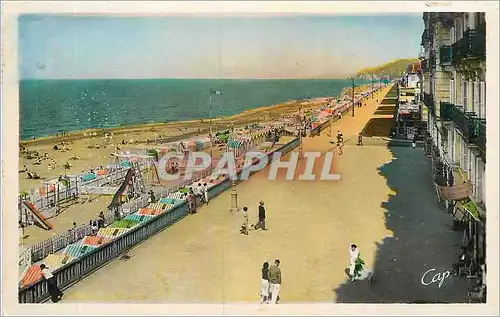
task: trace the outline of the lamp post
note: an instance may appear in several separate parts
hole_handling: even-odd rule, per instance
[[[232,180],[231,187],[232,185],[231,197],[231,205],[230,212],[240,211],[239,210],[237,200],[236,179],[232,178],[231,182]],[[234,139],[234,121],[231,121],[230,126],[231,131],[230,136],[228,139],[228,150],[231,143]],[[232,151],[233,158],[236,164],[236,157],[234,149]]]
[[[209,96],[209,127],[210,147],[210,173],[212,173],[213,165],[213,140],[212,121],[212,92],[210,89]]]
[[[372,87],[371,91],[372,99],[374,98],[374,76],[373,74],[371,75],[372,79]]]
[[[299,135],[299,160],[303,158],[303,139],[302,141],[303,126],[302,122],[297,126],[297,130]]]
[[[351,78],[352,82],[352,115],[354,118],[355,114],[355,109],[354,111],[355,103],[355,94],[354,90],[355,88],[355,84],[354,77]]]
[[[216,90],[210,89],[209,92],[209,125],[210,145],[210,156],[211,160],[210,165],[210,172],[212,172],[213,166],[212,162],[213,158],[213,140],[212,121],[212,95],[215,94],[221,96],[222,92]]]

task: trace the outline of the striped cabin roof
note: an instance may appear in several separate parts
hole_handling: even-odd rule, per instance
[[[125,219],[136,222],[138,223],[145,222],[154,217],[155,216],[149,215],[142,215],[135,213],[133,214],[128,215],[123,219]]]
[[[88,253],[97,248],[96,246],[78,244],[67,245],[63,252],[63,254],[67,254],[72,256],[74,258],[78,258]]]
[[[27,268],[23,274],[20,282],[20,286],[22,287],[30,285],[36,282],[41,279],[41,270],[39,265],[35,264],[33,264]]]
[[[110,240],[106,238],[99,236],[85,236],[80,243],[84,245],[97,246],[97,247],[107,243],[111,241]]]
[[[166,196],[166,198],[178,199],[179,200],[186,200],[182,198],[184,197],[184,194],[179,192],[178,192],[174,192],[176,193],[171,193]]]
[[[157,216],[166,211],[163,210],[158,210],[147,208],[142,208],[135,214],[142,215]]]
[[[177,200],[178,199],[173,198],[161,198],[158,202],[161,204],[175,204]]]
[[[109,225],[108,229],[109,228],[128,228],[130,229],[136,226],[137,226],[138,222],[123,218],[123,219],[118,220]]]
[[[50,268],[51,270],[55,270],[68,263],[72,261],[73,259],[72,255],[66,254],[49,254],[44,260],[44,264]]]
[[[171,206],[170,204],[162,203],[152,203],[148,205],[147,208],[151,209],[162,210],[167,210]]]
[[[96,235],[100,237],[103,237],[109,239],[114,239],[130,230],[131,229],[123,228],[111,228],[107,227],[109,228],[100,228]]]

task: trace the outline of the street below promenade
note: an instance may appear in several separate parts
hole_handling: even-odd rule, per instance
[[[334,124],[331,130],[334,136],[340,129],[347,141],[343,155],[338,155],[330,141],[328,128],[318,137],[303,139],[304,151],[335,152],[332,172],[343,174],[341,181],[324,181],[284,180],[285,171],[280,171],[278,180],[268,180],[269,168],[264,169],[237,186],[239,207],[248,206],[251,222],[257,221],[257,209],[260,199],[266,202],[268,231],[253,231],[247,236],[239,234],[239,229],[244,220],[242,212],[230,212],[230,191],[225,192],[200,209],[197,214],[189,216],[131,250],[127,261],[115,260],[65,291],[64,302],[115,302],[184,303],[259,302],[260,271],[263,262],[280,258],[283,278],[280,294],[282,303],[304,302],[387,303],[422,301],[462,302],[466,300],[467,280],[450,276],[441,287],[435,283],[425,287],[420,281],[423,273],[433,267],[438,272],[450,270],[459,250],[461,235],[450,230],[451,219],[438,206],[430,172],[430,163],[421,149],[388,146],[388,141],[367,137],[363,147],[356,146],[356,137],[370,122],[381,105],[375,101],[387,93],[387,87],[381,94],[367,101],[365,106],[355,109],[355,117],[348,114]],[[358,243],[363,258],[376,275],[372,285],[363,281],[347,282],[344,270],[348,264],[348,247],[350,243]],[[314,169],[316,175],[320,173],[322,157]],[[301,159],[298,170],[303,170],[305,162]]]

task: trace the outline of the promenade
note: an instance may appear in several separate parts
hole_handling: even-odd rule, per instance
[[[283,180],[284,171],[280,171],[277,181],[268,180],[268,167],[237,186],[239,207],[248,206],[251,221],[256,222],[258,201],[265,200],[268,231],[252,231],[249,236],[240,235],[239,229],[244,220],[242,212],[230,212],[230,190],[223,193],[197,212],[130,250],[130,260],[115,260],[65,291],[64,302],[161,302],[165,303],[250,302],[257,303],[259,299],[260,271],[263,262],[280,258],[283,278],[280,294],[283,303],[300,302],[391,302],[427,299],[438,300],[462,300],[465,293],[462,280],[450,278],[439,290],[437,284],[425,287],[419,284],[421,275],[432,265],[441,270],[451,267],[456,255],[452,246],[461,240],[445,226],[449,218],[438,209],[431,181],[429,164],[420,149],[402,148],[390,149],[383,140],[367,140],[364,147],[355,146],[355,140],[379,107],[378,103],[389,87],[363,107],[355,109],[355,116],[346,115],[332,126],[332,135],[341,130],[347,143],[341,156],[335,154],[332,171],[342,174],[342,181],[323,181]],[[365,282],[346,283],[345,268],[348,264],[348,245],[354,242],[360,246],[361,254],[368,267],[374,267],[376,278],[371,290]],[[333,150],[327,128],[319,137],[304,138],[304,151],[318,151],[324,153]],[[315,164],[314,172],[318,175],[322,164]],[[298,169],[304,169],[303,160]]]

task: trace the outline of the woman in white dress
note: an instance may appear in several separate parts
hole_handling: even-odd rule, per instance
[[[261,285],[260,292],[261,300],[261,304],[264,303],[269,303],[270,297],[270,286],[268,278],[269,265],[268,261],[263,264],[262,270]]]
[[[360,254],[359,247],[355,244],[351,244],[349,250],[349,277],[351,281],[358,280],[362,280],[370,277],[370,272],[365,270],[365,262],[361,259]]]

